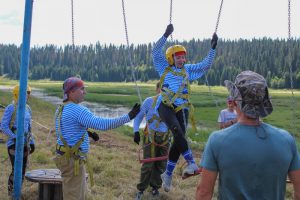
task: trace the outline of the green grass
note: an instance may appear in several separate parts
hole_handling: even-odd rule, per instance
[[[90,157],[93,168],[95,172],[95,186],[92,188],[88,199],[133,199],[139,177],[140,166],[137,160],[137,151],[138,147],[132,141],[133,131],[131,127],[123,126],[112,131],[104,132],[100,132],[100,137],[103,141],[99,143],[92,143],[91,148]],[[209,91],[208,87],[204,86],[192,85],[192,101],[196,109],[195,115],[198,128],[198,132],[193,132],[190,128],[187,134],[189,138],[190,144],[196,154],[196,159],[199,159],[199,154],[204,148],[206,142],[211,132],[218,129],[217,118],[220,110],[226,107],[225,101],[228,94],[224,87],[211,87],[212,95]],[[56,168],[52,159],[54,155],[55,143],[55,132],[48,130],[54,128],[54,118],[55,106],[35,98],[31,98],[29,103],[33,111],[33,132],[35,136],[37,145],[36,152],[31,156],[29,169]],[[291,123],[299,121],[300,115],[300,108],[298,103],[300,99],[300,93],[298,90],[294,91],[296,103],[292,104],[290,91],[284,90],[270,90],[271,95],[274,108],[274,112],[263,121],[288,130],[296,137],[298,147],[300,147],[300,125],[296,123]],[[138,101],[137,92],[133,83],[88,83],[86,100],[110,105],[119,104],[131,106]],[[197,178],[191,178],[189,182],[180,181],[179,176],[175,176],[174,183],[174,191],[168,194],[163,192],[161,199],[193,199],[197,182]],[[10,171],[10,166],[7,156],[7,151],[4,144],[0,144],[0,162],[5,166],[1,172],[0,177],[1,188],[4,192],[0,195],[0,199],[7,199],[6,194],[6,187],[7,177]],[[40,81],[30,81],[29,83],[32,87],[44,89],[49,94],[62,97],[62,82]],[[25,182],[23,189],[26,199],[36,199],[38,189],[36,184]],[[155,95],[155,82],[148,84],[144,84],[138,83],[143,99],[149,96]],[[0,104],[5,105],[10,104],[12,95],[9,93],[0,91]],[[16,81],[5,80],[0,78],[0,85],[14,86]],[[291,198],[291,194],[292,188],[288,186],[286,198]],[[176,170],[177,175],[180,171],[179,165]],[[295,117],[292,117],[292,108],[295,113]],[[3,109],[0,109],[0,118],[2,115]],[[145,199],[151,199],[147,194]],[[43,124],[43,128],[36,123]],[[215,101],[218,101],[218,106],[215,105]]]

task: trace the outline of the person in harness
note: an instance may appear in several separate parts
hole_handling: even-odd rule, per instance
[[[92,171],[88,161],[89,143],[90,143],[87,131],[88,128],[99,130],[107,130],[119,127],[133,119],[140,111],[140,105],[136,104],[129,113],[117,118],[110,119],[108,118],[103,118],[96,116],[87,108],[79,104],[84,100],[86,93],[84,82],[80,78],[74,77],[70,77],[64,81],[63,86],[64,95],[63,98],[63,104],[58,107],[55,114],[55,124],[57,140],[56,151],[56,156],[54,159],[56,165],[61,172],[63,189],[63,199],[70,200],[81,200],[85,199],[86,181],[85,173],[86,174],[85,164],[87,165],[87,169],[89,173],[91,185],[93,185]]]
[[[200,78],[211,67],[215,54],[215,50],[218,38],[216,34],[213,35],[211,42],[211,49],[203,61],[195,64],[186,64],[186,58],[187,50],[181,45],[175,45],[168,48],[164,56],[163,48],[169,36],[174,30],[173,25],[169,23],[163,36],[156,42],[152,51],[153,61],[156,70],[159,74],[162,93],[158,97],[156,107],[158,110],[159,115],[162,120],[172,132],[174,140],[173,144],[171,146],[165,172],[161,175],[163,183],[163,189],[167,192],[171,189],[172,175],[173,171],[181,154],[188,163],[187,167],[183,171],[183,177],[185,177],[197,173],[199,169],[193,158],[192,152],[188,146],[185,134],[188,122],[188,116],[190,115],[191,122],[194,128],[195,126],[195,121],[193,117],[193,107],[189,100],[190,90],[189,82]]]
[[[12,103],[5,108],[2,120],[1,125],[2,132],[8,136],[7,145],[8,153],[10,161],[12,166],[12,170],[9,176],[8,181],[8,195],[11,196],[13,191],[14,179],[13,181],[14,175],[14,166],[16,142],[17,124],[17,108],[19,91],[19,87],[17,84],[12,91],[13,95],[13,99]],[[22,176],[22,180],[24,179],[25,171],[27,166],[27,162],[29,154],[32,154],[35,150],[35,145],[34,140],[32,136],[31,129],[31,124],[32,114],[31,109],[27,103],[26,105],[24,121],[24,150],[23,161]],[[30,95],[31,89],[28,85],[27,90],[27,95],[26,100],[27,102]]]
[[[143,143],[144,147],[143,151],[144,159],[158,157],[162,157],[168,153],[170,135],[166,124],[161,121],[155,108],[157,98],[160,91],[160,85],[159,81],[156,85],[156,90],[157,96],[149,97],[145,99],[141,107],[141,111],[134,120],[134,142],[138,144],[140,143],[140,137],[139,128],[142,121],[145,116],[146,120],[146,126],[144,130],[143,139]],[[146,190],[149,185],[153,188],[151,192],[153,197],[159,196],[159,188],[161,188],[162,182],[160,175],[163,173],[166,166],[166,160],[158,161],[143,163],[141,169],[140,181],[137,185],[138,192],[137,192],[135,200],[139,200],[142,198],[144,190]]]

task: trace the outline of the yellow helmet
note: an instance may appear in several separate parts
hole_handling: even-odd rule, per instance
[[[13,99],[16,103],[18,101],[19,89],[19,85],[17,85],[15,86],[14,87],[12,91],[13,95]],[[31,91],[31,87],[29,86],[27,86],[27,93],[30,93]]]
[[[174,65],[174,62],[173,55],[177,53],[182,53],[186,54],[187,52],[184,46],[180,45],[174,45],[170,47],[166,50],[166,58],[168,62],[170,65]]]

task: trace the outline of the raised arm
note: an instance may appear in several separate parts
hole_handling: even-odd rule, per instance
[[[215,55],[215,49],[217,45],[218,37],[216,33],[214,33],[212,38],[211,41],[211,49],[208,53],[206,57],[200,62],[195,64],[186,64],[185,66],[189,74],[189,80],[195,80],[203,76],[204,73],[209,70],[213,62]]]
[[[163,52],[163,48],[169,36],[173,31],[174,29],[172,24],[169,24],[164,34],[155,44],[152,51],[153,62],[156,70],[159,74],[160,77],[163,73],[166,67],[169,65]]]

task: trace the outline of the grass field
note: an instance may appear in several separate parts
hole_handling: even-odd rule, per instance
[[[132,142],[132,128],[128,127],[122,127],[120,128],[106,132],[100,132],[100,142],[92,143],[91,148],[90,157],[94,171],[95,185],[89,192],[89,199],[93,200],[104,199],[133,199],[136,189],[136,185],[139,179],[140,164],[137,161],[137,150],[140,148]],[[220,87],[211,87],[212,94],[206,86],[192,85],[192,101],[197,109],[195,115],[199,128],[196,133],[189,130],[190,143],[193,148],[194,153],[198,162],[205,143],[211,131],[217,130],[217,118],[219,111],[225,107],[225,101],[227,94],[226,88]],[[30,98],[30,105],[33,111],[33,126],[32,130],[36,140],[37,146],[36,152],[30,157],[30,163],[27,170],[56,167],[53,162],[55,144],[54,119],[55,106],[34,98]],[[271,90],[272,101],[274,106],[274,113],[263,120],[276,126],[284,128],[293,133],[299,145],[300,141],[299,134],[300,127],[299,123],[300,113],[300,108],[298,104],[300,97],[299,91],[294,91],[296,104],[291,105],[291,92],[284,90]],[[88,83],[86,100],[110,105],[117,104],[125,105],[131,107],[138,99],[134,83]],[[174,178],[173,190],[169,193],[162,192],[160,199],[170,200],[177,199],[194,199],[195,190],[198,180],[197,176],[184,181],[180,180],[180,167],[183,163],[182,160],[176,169],[176,174]],[[10,165],[5,144],[0,144],[0,168],[4,170],[0,170],[0,186],[2,193],[0,193],[0,199],[7,199],[6,193],[7,189],[7,178],[10,171]],[[62,92],[61,88],[62,82],[36,81],[32,81],[28,83],[34,88],[41,88],[51,95],[62,96]],[[29,200],[33,199],[37,199],[38,187],[36,183],[25,181],[23,187],[24,198]],[[155,83],[142,84],[138,83],[143,98],[154,95]],[[5,105],[9,104],[11,100],[11,93],[0,92],[0,104]],[[17,82],[0,79],[0,85],[8,85],[13,86]],[[292,188],[288,184],[288,191],[285,199],[291,199]],[[144,199],[151,199],[147,193]],[[293,118],[291,108],[293,108],[295,115]],[[0,109],[0,118],[2,115],[3,109]],[[216,106],[215,101],[220,103]],[[5,139],[1,133],[0,137]]]

